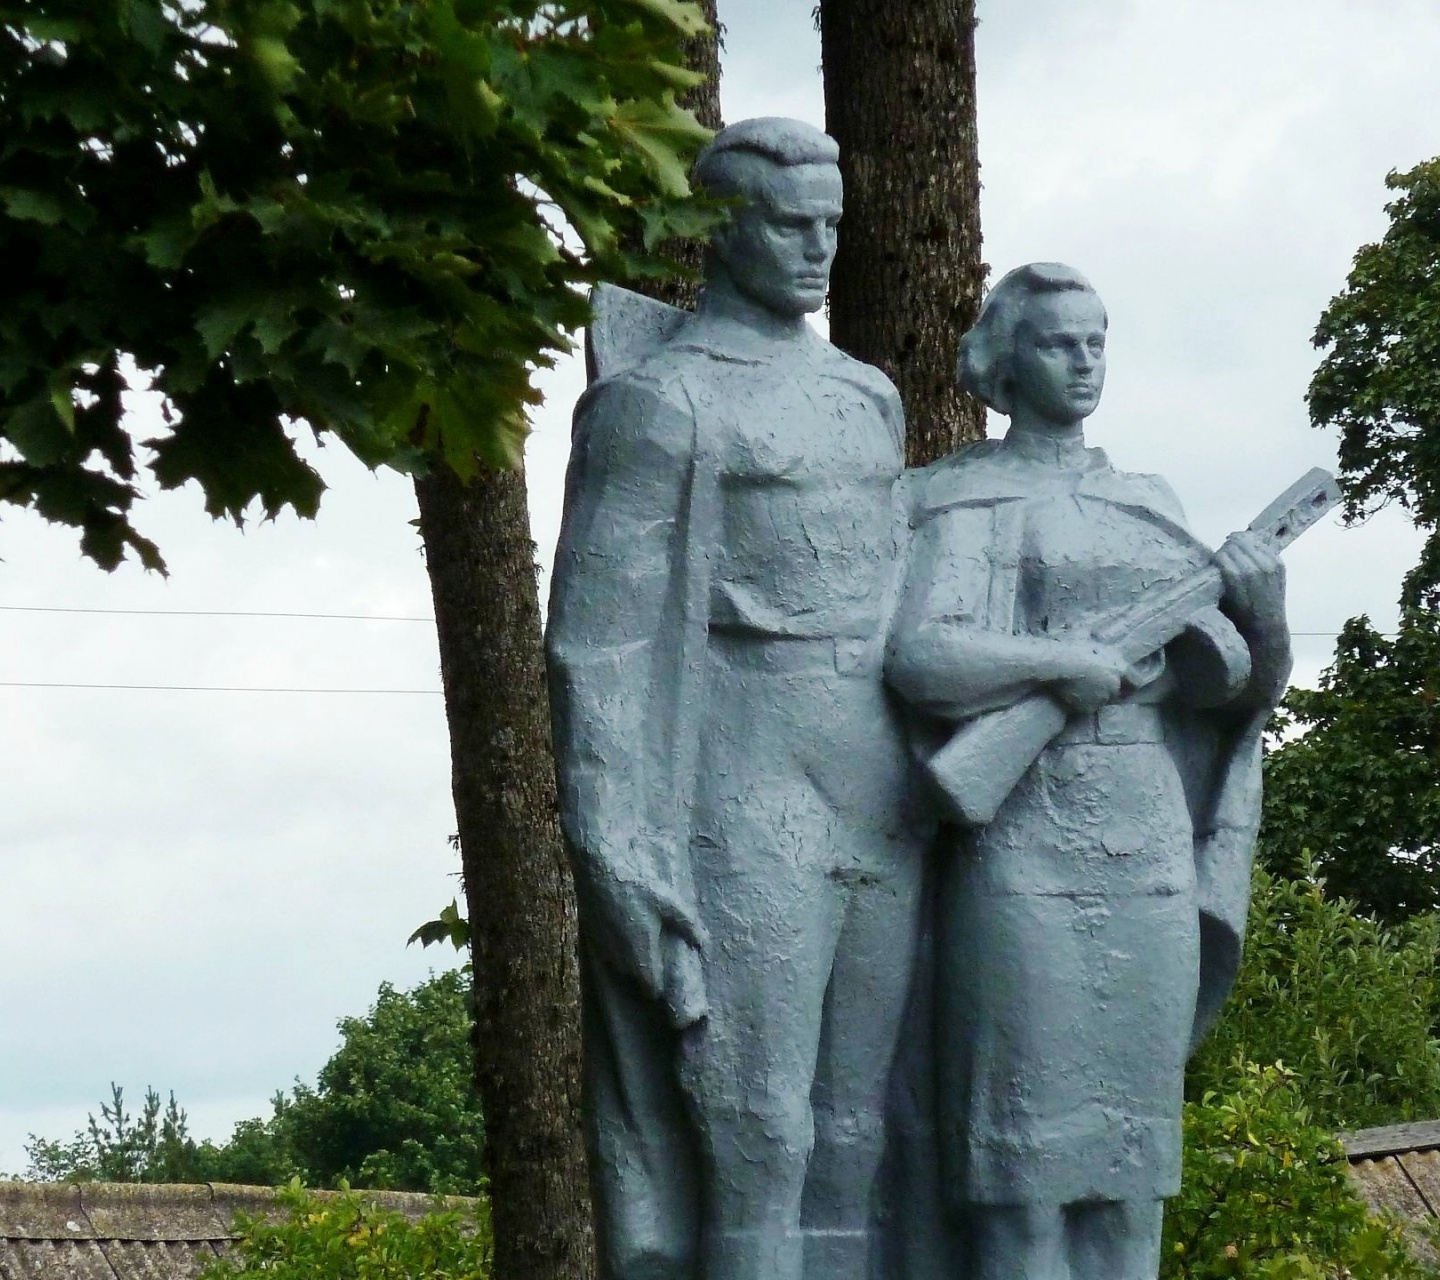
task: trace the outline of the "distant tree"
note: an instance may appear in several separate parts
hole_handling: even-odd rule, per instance
[[[172,1092],[163,1108],[159,1093],[147,1088],[143,1110],[137,1116],[126,1109],[122,1087],[111,1082],[111,1101],[101,1103],[101,1117],[89,1116],[86,1130],[78,1131],[69,1143],[31,1137],[26,1147],[29,1166],[26,1177],[36,1181],[185,1182],[200,1180],[196,1145],[189,1137],[186,1116]]]
[[[473,1194],[483,1169],[484,1125],[470,1067],[469,985],[458,972],[438,976],[408,992],[397,992],[387,982],[367,1017],[341,1020],[341,1046],[320,1071],[315,1088],[297,1084],[289,1101],[277,1109],[272,1123],[288,1146],[300,1173],[311,1186],[333,1186],[343,1178],[353,1186]]]
[[[226,1143],[196,1142],[189,1134],[186,1116],[172,1095],[163,1110],[158,1092],[148,1089],[143,1110],[135,1117],[125,1109],[122,1089],[112,1084],[112,1098],[69,1143],[30,1137],[28,1178],[43,1181],[193,1182],[212,1181],[274,1186],[297,1176],[312,1187],[333,1188],[343,1181],[357,1187],[473,1195],[483,1179],[484,1124],[473,1080],[469,980],[457,970],[437,976],[405,993],[384,983],[369,1014],[340,1021],[341,1046],[321,1070],[313,1087],[298,1082],[290,1094],[276,1093],[271,1116],[240,1121]]]
[[[1302,736],[1286,737],[1267,755],[1260,849],[1263,864],[1278,874],[1297,877],[1311,858],[1331,891],[1354,901],[1363,910],[1391,922],[1440,908],[1440,613],[1426,608],[1405,609],[1398,636],[1381,636],[1364,617],[1349,620],[1338,638],[1333,664],[1322,674],[1318,690],[1291,689],[1275,722],[1281,736],[1303,729]]]
[[[1359,249],[1344,290],[1330,301],[1317,326],[1313,342],[1325,352],[1307,393],[1313,425],[1340,430],[1340,461],[1350,515],[1357,518],[1390,501],[1398,502],[1427,537],[1421,560],[1405,583],[1402,605],[1434,609],[1440,602],[1440,158],[1403,173],[1390,173],[1386,186],[1401,194],[1386,207],[1391,223],[1381,241]]]
[[[1387,502],[1399,502],[1426,537],[1420,560],[1402,584],[1400,634],[1383,637],[1364,618],[1350,620],[1338,639],[1334,660],[1316,691],[1292,691],[1282,709],[1282,728],[1301,735],[1285,740],[1267,759],[1262,858],[1275,871],[1292,875],[1311,855],[1333,889],[1389,921],[1440,906],[1440,159],[1386,179],[1398,196],[1387,208],[1391,224],[1380,242],[1360,248],[1344,289],[1323,312],[1313,340],[1325,352],[1307,395],[1314,426],[1339,429],[1341,474],[1349,517],[1358,519]]]

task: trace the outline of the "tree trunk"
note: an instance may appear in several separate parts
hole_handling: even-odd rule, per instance
[[[474,965],[477,1079],[485,1120],[495,1245],[494,1275],[510,1280],[588,1280],[595,1275],[593,1227],[580,1118],[580,1037],[576,915],[571,877],[559,826],[536,577],[523,471],[485,472],[466,484],[445,468],[415,482],[435,609],[452,754],[452,777]]]
[[[559,822],[538,596],[523,472],[484,471],[468,484],[441,466],[415,483],[435,610],[452,756],[452,781],[475,974],[476,1077],[486,1123],[486,1148],[495,1241],[494,1274],[509,1280],[590,1280],[596,1273],[593,1221],[580,1117],[581,1065],[577,927],[573,885]],[[719,126],[718,45],[714,34],[687,43],[689,64],[712,77],[685,99],[705,124]],[[679,280],[652,284],[648,291],[678,305],[693,305],[695,284]],[[674,256],[695,270],[703,263],[703,246],[686,241],[673,247]],[[708,21],[716,27],[715,0],[705,0]]]
[[[716,132],[723,127],[720,103],[720,52],[722,32],[718,19],[715,0],[699,0],[711,33],[693,38],[684,43],[685,62],[691,69],[706,75],[708,80],[681,97],[681,104],[694,112],[700,123]],[[639,291],[668,304],[692,311],[697,306],[705,255],[705,243],[699,240],[676,240],[667,244],[663,251],[690,275],[677,274],[666,279],[638,282],[634,287]]]
[[[720,99],[720,52],[724,32],[718,20],[716,0],[698,0],[710,30],[709,34],[695,37],[684,44],[684,60],[691,70],[707,75],[706,82],[685,94],[681,100],[682,105],[692,110],[703,125],[717,132],[722,126]]]
[[[958,340],[977,315],[986,268],[981,261],[973,0],[820,0],[827,128],[840,144],[846,206],[830,293],[831,339],[847,353],[882,368],[898,386],[908,415],[908,463],[921,466],[984,434],[984,408],[956,389],[954,369]]]

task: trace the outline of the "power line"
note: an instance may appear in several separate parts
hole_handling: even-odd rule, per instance
[[[82,690],[203,692],[226,693],[362,695],[440,696],[443,692],[438,689],[289,687],[133,684],[30,681],[5,681],[0,681],[0,687],[13,688],[69,689]]]
[[[137,609],[98,608],[0,605],[0,611],[13,612],[136,616],[220,617],[316,620],[343,620],[435,624],[434,617],[414,615],[387,615],[275,611]],[[1292,631],[1291,636],[1299,638],[1336,638],[1341,633],[1330,631]],[[1398,633],[1384,632],[1380,635],[1390,637]]]
[[[434,624],[434,617],[419,616],[325,613],[274,611],[132,609],[0,605],[0,611],[15,612],[141,616],[209,617],[242,617],[284,619],[313,619],[419,623]]]

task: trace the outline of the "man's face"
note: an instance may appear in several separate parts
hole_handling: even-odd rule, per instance
[[[837,242],[837,228],[842,212],[842,184],[838,167],[827,164],[784,166],[765,162],[765,179],[753,199],[733,213],[730,223],[716,232],[712,241],[713,251],[740,292],[779,316],[796,317],[820,310],[824,304]]]
[[[1042,420],[1059,425],[1069,425],[1082,420],[1096,409],[1104,386],[1106,326],[1105,313],[1099,297],[1089,290],[1070,289],[1028,297],[1017,329],[1012,369],[1012,388],[1015,405],[1027,407]]]

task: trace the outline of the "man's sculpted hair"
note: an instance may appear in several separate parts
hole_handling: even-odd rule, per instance
[[[701,152],[694,165],[692,176],[694,185],[714,197],[722,199],[737,196],[753,198],[770,165],[785,167],[803,165],[837,165],[839,157],[838,143],[824,132],[801,121],[779,117],[760,117],[739,122],[720,131]]]
[[[1065,264],[1041,262],[1018,267],[1005,275],[987,295],[974,326],[961,338],[957,371],[958,384],[997,412],[1008,415],[1012,410],[1011,382],[1016,333],[1027,302],[1032,297],[1067,291],[1082,291],[1095,295],[1093,285],[1079,272]]]

